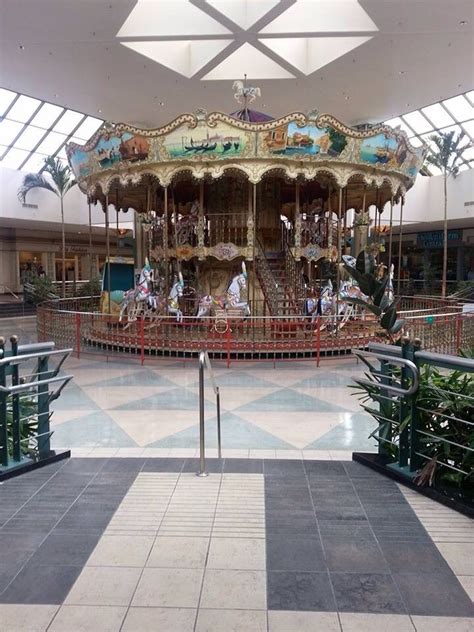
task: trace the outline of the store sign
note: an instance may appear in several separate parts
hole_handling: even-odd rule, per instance
[[[444,231],[441,230],[437,231],[432,231],[422,232],[417,234],[417,246],[424,248],[439,248],[443,247],[443,240]],[[455,245],[455,243],[462,241],[462,230],[448,230],[448,245]]]

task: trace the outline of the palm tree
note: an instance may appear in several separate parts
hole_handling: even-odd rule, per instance
[[[466,146],[461,143],[466,133],[462,132],[456,135],[454,130],[449,132],[443,132],[430,136],[430,140],[434,146],[434,151],[430,151],[426,158],[426,166],[433,166],[442,171],[444,186],[444,222],[443,255],[442,290],[442,297],[446,298],[447,263],[448,243],[448,226],[447,219],[448,197],[448,181],[449,177],[456,178],[459,172],[461,158]]]
[[[37,188],[45,189],[50,191],[58,197],[60,201],[62,241],[62,297],[65,298],[65,262],[66,250],[64,216],[64,198],[67,193],[76,183],[71,170],[68,165],[64,164],[59,158],[47,157],[44,162],[44,167],[40,173],[26,175],[21,186],[18,191],[18,197],[21,202],[25,203],[26,197],[30,190]],[[42,172],[49,174],[48,179]]]

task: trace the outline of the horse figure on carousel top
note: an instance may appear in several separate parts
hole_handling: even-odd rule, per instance
[[[201,318],[210,316],[212,312],[218,309],[239,309],[243,310],[246,316],[250,316],[250,308],[247,301],[241,299],[241,294],[247,289],[247,273],[245,263],[242,261],[242,271],[237,275],[232,278],[223,297],[215,297],[212,295],[208,295],[201,297],[198,307],[197,318]]]

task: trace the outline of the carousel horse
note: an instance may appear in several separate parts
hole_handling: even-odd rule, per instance
[[[234,98],[242,104],[244,103],[249,104],[253,101],[258,97],[261,97],[261,91],[259,87],[247,86],[245,82],[238,80],[233,82]]]
[[[193,237],[195,233],[195,230],[198,224],[199,203],[198,201],[194,201],[191,207],[189,215],[181,217],[178,221],[177,226],[177,245],[191,244],[193,241]]]
[[[125,292],[122,300],[119,318],[119,322],[121,322],[125,313],[127,313],[127,318],[129,322],[136,320],[139,315],[144,312],[157,309],[157,297],[153,290],[153,281],[154,277],[152,269],[147,258],[144,266],[141,271],[138,282],[136,287]]]
[[[232,278],[223,297],[216,297],[212,295],[203,296],[199,301],[198,307],[197,318],[202,318],[210,316],[217,309],[240,309],[244,310],[246,316],[250,316],[250,308],[247,302],[241,299],[241,293],[245,291],[247,287],[247,274],[245,264],[246,263],[242,262],[242,272]]]
[[[183,296],[184,282],[181,272],[179,272],[178,277],[175,281],[169,293],[166,306],[166,311],[168,315],[175,315],[178,323],[182,322],[183,318],[183,314],[180,308],[179,303],[179,299]]]

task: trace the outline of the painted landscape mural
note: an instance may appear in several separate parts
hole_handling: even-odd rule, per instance
[[[264,134],[263,140],[265,148],[272,153],[286,156],[311,155],[316,156],[316,155],[332,157],[338,157],[347,145],[347,139],[345,135],[330,127],[321,128],[314,126],[299,127],[294,121],[287,126],[277,128]]]
[[[246,135],[242,133],[238,129],[222,123],[214,127],[201,127],[191,130],[181,127],[175,130],[166,136],[164,142],[164,146],[171,158],[191,158],[195,156],[210,154],[216,155],[220,157],[231,157],[241,155],[245,151],[247,140]]]

